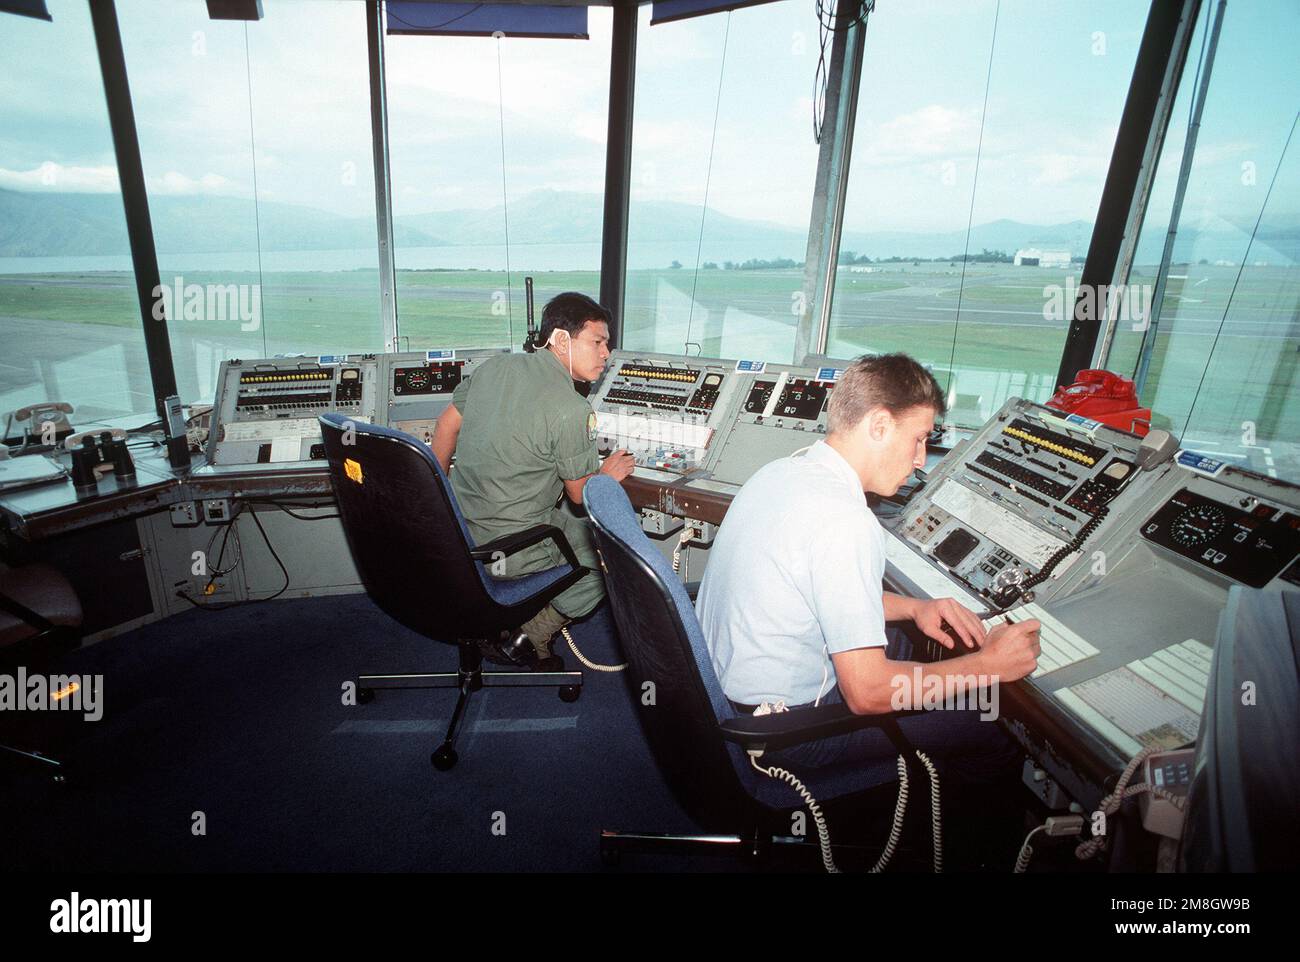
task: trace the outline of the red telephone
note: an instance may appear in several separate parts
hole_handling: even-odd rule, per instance
[[[1105,370],[1089,369],[1078,372],[1075,383],[1059,388],[1046,404],[1061,411],[1080,415],[1140,436],[1145,436],[1150,429],[1151,413],[1149,408],[1142,407],[1136,393],[1134,382],[1129,378]]]

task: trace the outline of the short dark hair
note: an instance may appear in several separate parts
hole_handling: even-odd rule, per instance
[[[916,406],[930,406],[940,418],[946,411],[946,402],[941,388],[931,373],[914,359],[902,352],[880,355],[864,355],[854,360],[835,385],[829,404],[827,429],[829,433],[851,430],[873,409],[883,407],[896,417]]]
[[[610,312],[589,296],[576,292],[565,292],[554,297],[545,306],[542,313],[542,323],[534,344],[539,348],[546,345],[554,331],[563,330],[574,336],[580,333],[588,321],[609,323],[611,319]]]

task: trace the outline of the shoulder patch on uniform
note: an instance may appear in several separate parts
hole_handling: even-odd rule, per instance
[[[597,435],[598,419],[595,411],[590,411],[587,417],[587,432],[589,441],[594,441]]]

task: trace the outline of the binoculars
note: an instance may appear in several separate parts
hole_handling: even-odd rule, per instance
[[[76,488],[95,488],[99,482],[94,470],[104,463],[111,463],[116,477],[122,481],[134,480],[136,473],[134,463],[128,450],[125,435],[120,433],[116,435],[110,431],[102,431],[98,436],[98,443],[94,434],[88,433],[67,439],[65,446],[71,454],[73,483]]]

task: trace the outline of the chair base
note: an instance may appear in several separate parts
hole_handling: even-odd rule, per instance
[[[0,765],[15,767],[28,772],[33,772],[47,776],[56,782],[66,781],[67,767],[63,762],[37,752],[20,749],[10,745],[0,744]]]
[[[600,856],[603,863],[611,867],[618,864],[624,853],[634,854],[721,857],[745,859],[757,863],[763,863],[788,855],[812,865],[821,866],[821,849],[814,838],[770,835],[758,833],[749,836],[700,834],[687,835],[623,832],[605,829],[600,834]],[[867,858],[872,850],[865,846],[841,844],[832,844],[831,849],[835,856]]]
[[[457,728],[471,693],[485,687],[542,687],[557,688],[559,697],[567,703],[575,702],[581,693],[583,678],[582,672],[482,671],[482,655],[476,640],[461,640],[458,644],[460,663],[458,672],[381,674],[359,675],[357,684],[358,702],[363,705],[373,699],[375,690],[457,688],[459,694],[445,738],[431,756],[431,763],[436,770],[447,771],[459,760],[454,745]]]

